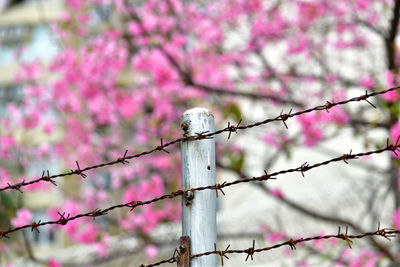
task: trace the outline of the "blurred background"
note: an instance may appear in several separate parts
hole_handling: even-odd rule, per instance
[[[180,137],[180,117],[186,109],[200,106],[209,109],[215,115],[216,129],[224,128],[228,123],[245,125],[330,102],[334,102],[395,86],[398,82],[398,30],[400,1],[356,0],[265,1],[221,0],[215,1],[153,0],[145,1],[111,0],[48,0],[14,1],[0,0],[0,188],[20,182],[60,173],[118,159],[128,150],[128,156],[148,150]],[[400,228],[400,201],[397,154],[388,152],[317,168],[308,172],[279,175],[277,180],[243,184],[224,189],[225,195],[218,198],[218,248],[248,249],[256,239],[256,247],[264,247],[295,238],[337,233],[339,225],[353,234],[376,231],[378,226]],[[290,118],[284,123],[276,122],[233,133],[228,141],[227,133],[216,136],[216,170],[218,183],[299,167],[304,163],[313,164],[346,154],[374,150],[396,142],[400,133],[398,118],[400,110],[398,95],[394,92],[368,99],[376,108],[363,101]],[[28,228],[0,239],[0,266],[139,266],[171,257],[181,235],[179,198],[134,209],[119,209],[97,218],[82,218],[60,225],[39,227],[39,231]],[[118,164],[85,172],[86,178],[74,175],[53,179],[57,186],[43,181],[16,190],[8,189],[0,192],[0,231],[40,221],[58,221],[62,214],[71,216],[135,200],[148,200],[180,189],[180,155],[179,144],[166,148],[170,154],[159,152],[130,160],[129,164]],[[253,260],[245,261],[246,254],[232,254],[223,262],[225,266],[400,266],[398,236],[389,242],[383,238],[373,237],[354,241],[352,251],[344,240],[314,241],[299,245],[295,251],[287,247],[255,254]]]

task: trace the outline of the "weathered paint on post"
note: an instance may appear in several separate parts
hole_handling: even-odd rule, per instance
[[[216,196],[215,191],[211,190],[190,192],[187,196],[182,198],[182,236],[190,236],[190,249],[191,255],[214,250],[214,245],[216,242]],[[196,187],[215,185],[215,141],[213,136],[212,138],[192,141],[181,141],[181,148],[182,188],[184,190]],[[214,132],[214,117],[207,109],[201,108],[194,108],[187,111],[182,115],[181,126],[181,133],[182,137],[202,133],[207,131]],[[189,262],[191,267],[213,267],[217,266],[217,255],[214,254],[193,259]]]

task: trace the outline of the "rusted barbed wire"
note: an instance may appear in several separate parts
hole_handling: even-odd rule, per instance
[[[81,169],[77,160],[76,163],[77,168],[68,172],[58,174],[50,175],[48,169],[47,172],[43,171],[42,176],[39,178],[28,181],[23,180],[23,181],[12,185],[10,184],[4,187],[0,188],[0,192],[11,189],[16,190],[22,193],[21,187],[33,184],[42,181],[49,182],[56,186],[54,179],[60,177],[75,175],[79,175],[83,178],[87,178],[85,172],[90,170],[118,164],[126,164],[130,162],[128,160],[141,157],[147,155],[157,152],[164,152],[169,153],[165,148],[173,145],[182,141],[189,141],[205,139],[227,132],[229,133],[228,138],[229,139],[232,133],[237,133],[237,131],[251,128],[277,121],[281,121],[287,129],[288,127],[285,121],[290,118],[315,111],[325,110],[329,113],[329,109],[339,105],[344,105],[351,102],[365,101],[376,108],[368,99],[370,97],[383,94],[400,89],[400,86],[396,86],[385,90],[369,93],[365,92],[365,94],[360,96],[337,102],[331,102],[327,101],[326,104],[317,106],[293,113],[291,109],[288,114],[281,112],[277,117],[268,119],[254,123],[245,125],[240,125],[241,121],[235,126],[228,123],[228,126],[214,132],[208,132],[198,133],[195,135],[182,137],[166,143],[163,143],[162,137],[160,140],[160,145],[150,150],[131,155],[127,155],[129,150],[126,150],[123,156],[112,161],[89,166]]]
[[[228,182],[218,183],[214,185],[192,188],[184,190],[178,190],[147,201],[133,201],[123,204],[114,205],[105,209],[101,209],[97,208],[92,211],[85,213],[76,215],[71,217],[70,214],[58,213],[60,217],[58,220],[54,221],[41,222],[41,221],[10,229],[6,231],[0,231],[0,238],[7,238],[9,233],[15,232],[23,229],[30,228],[35,231],[39,232],[38,227],[46,225],[64,225],[73,220],[85,217],[90,217],[94,219],[97,217],[105,215],[112,210],[122,208],[130,208],[132,210],[140,206],[146,205],[166,199],[171,199],[182,195],[186,197],[188,193],[192,194],[196,191],[211,190],[215,190],[217,196],[218,198],[218,190],[224,195],[223,188],[238,184],[250,182],[265,181],[272,179],[276,179],[275,176],[288,173],[299,172],[304,178],[304,173],[312,169],[326,165],[335,162],[342,161],[348,164],[348,160],[353,159],[358,159],[359,157],[381,153],[385,151],[391,151],[396,154],[400,149],[400,136],[394,144],[389,143],[389,139],[387,139],[386,147],[380,149],[354,154],[352,152],[344,154],[341,156],[311,165],[306,162],[298,167],[279,171],[268,174],[265,170],[263,175],[256,177],[239,179],[232,182]]]
[[[278,243],[272,246],[264,247],[260,248],[256,248],[255,244],[255,240],[253,240],[252,247],[245,249],[234,249],[229,250],[230,246],[229,244],[225,250],[217,250],[214,244],[214,250],[202,253],[191,255],[190,256],[191,259],[204,256],[215,254],[220,257],[222,266],[224,265],[224,258],[229,259],[228,254],[246,254],[245,262],[249,259],[253,260],[253,254],[279,248],[285,246],[291,247],[291,250],[295,250],[297,245],[314,240],[331,239],[339,239],[344,240],[349,248],[351,248],[352,239],[361,239],[368,236],[381,236],[389,240],[394,237],[400,234],[400,230],[390,229],[392,228],[386,228],[380,229],[380,226],[378,224],[378,229],[373,232],[367,232],[362,234],[356,235],[349,235],[347,226],[345,232],[341,232],[341,227],[338,228],[338,233],[329,235],[323,235],[294,239],[290,239],[284,242]],[[163,260],[156,263],[151,264],[147,265],[142,264],[140,267],[149,267],[158,266],[164,263],[170,263],[179,262],[179,255],[176,254],[177,249],[175,249],[172,257],[167,260]]]

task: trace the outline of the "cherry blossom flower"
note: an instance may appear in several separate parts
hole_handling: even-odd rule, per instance
[[[24,208],[22,208],[17,211],[16,217],[15,217],[11,219],[11,224],[15,227],[19,227],[28,224],[32,221],[33,216],[31,212],[28,210]]]
[[[151,259],[155,258],[158,254],[158,249],[153,245],[150,244],[145,246],[145,252],[148,258]]]

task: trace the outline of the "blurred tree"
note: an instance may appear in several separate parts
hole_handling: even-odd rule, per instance
[[[122,157],[126,148],[131,154],[157,146],[160,139],[176,139],[179,135],[179,118],[185,109],[201,105],[213,110],[218,123],[256,120],[253,116],[256,107],[263,111],[260,117],[277,115],[277,111],[288,109],[300,110],[327,101],[338,101],[366,92],[394,86],[400,79],[396,36],[398,32],[400,0],[274,1],[246,0],[192,1],[168,0],[130,1],[66,0],[66,9],[59,24],[51,25],[61,49],[49,66],[37,60],[23,64],[15,80],[24,85],[24,105],[9,104],[7,116],[1,118],[0,155],[7,160],[20,162],[23,178],[33,160],[59,159],[66,169],[77,159],[81,167]],[[366,149],[384,145],[387,139],[370,133],[380,130],[390,137],[391,142],[396,142],[400,133],[398,92],[391,92],[373,100],[376,111],[365,105],[336,107],[331,110],[304,114],[292,122],[294,130],[286,131],[281,124],[253,137],[275,151],[271,157],[260,157],[260,163],[269,171],[280,157],[290,158],[298,148],[305,147],[311,151],[342,133],[346,129],[351,129],[355,139],[364,143]],[[179,188],[179,149],[175,147],[167,154],[155,154],[135,160],[132,164],[89,173],[85,180],[74,177],[66,180],[61,188],[65,198],[63,204],[50,208],[49,219],[59,219],[58,210],[72,215],[112,204],[152,198]],[[400,229],[400,194],[398,177],[399,157],[393,154],[386,164],[369,161],[363,165],[374,179],[363,179],[364,192],[356,194],[363,208],[335,207],[331,212],[300,204],[277,188],[272,189],[263,184],[258,186],[267,194],[317,223],[346,224],[357,232],[367,231],[366,222],[388,224]],[[95,244],[100,258],[106,256],[109,237],[127,231],[151,244],[150,232],[160,223],[179,220],[179,202],[167,201],[160,204],[149,205],[131,212],[127,210],[100,220],[75,220],[60,228],[72,242]],[[399,266],[398,242],[384,244],[371,237],[359,253],[351,254],[343,246],[331,247],[313,244],[311,253],[301,264],[306,265],[308,259],[321,258],[330,265],[363,266]],[[224,141],[218,145],[218,167],[245,177],[251,173],[245,166],[249,154],[245,147],[232,146]],[[14,226],[30,222],[29,210],[19,209],[10,223]],[[3,186],[12,181],[3,167],[0,181]],[[266,240],[277,240],[271,237],[274,229],[268,227],[264,229]],[[2,193],[2,205],[9,207],[7,200],[11,193]],[[39,185],[31,190],[49,190],[48,185]],[[348,217],[338,211],[349,209],[354,216]],[[355,219],[366,209],[364,222]],[[386,199],[392,199],[381,214]],[[243,108],[244,102],[251,106],[250,110]],[[283,232],[277,239],[287,237]]]

